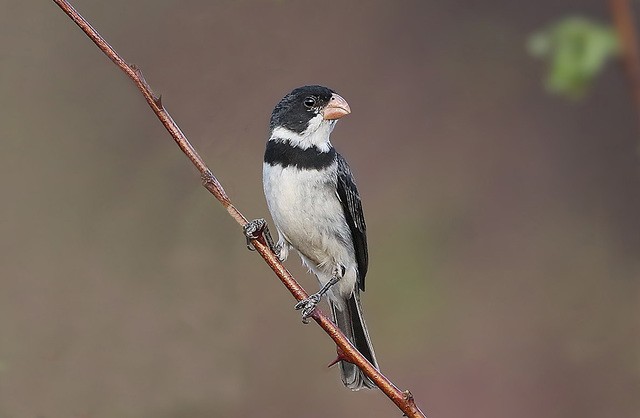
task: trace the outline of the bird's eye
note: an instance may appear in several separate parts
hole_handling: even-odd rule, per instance
[[[316,99],[314,97],[310,96],[304,99],[304,106],[308,108],[310,108],[314,107],[316,103]]]

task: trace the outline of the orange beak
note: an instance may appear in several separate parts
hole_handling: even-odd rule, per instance
[[[342,117],[351,113],[350,108],[346,100],[339,95],[334,92],[328,104],[323,111],[323,120],[336,120],[342,118]]]

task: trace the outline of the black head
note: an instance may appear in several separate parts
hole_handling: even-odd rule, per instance
[[[309,125],[309,122],[320,115],[320,118],[327,120],[335,120],[351,112],[345,100],[329,88],[317,85],[300,87],[295,89],[284,97],[276,106],[273,111],[270,122],[270,129],[272,130],[277,127],[282,127],[299,134],[305,132]]]

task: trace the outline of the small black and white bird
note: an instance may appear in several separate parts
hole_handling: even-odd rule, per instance
[[[335,323],[361,353],[378,369],[377,362],[362,314],[360,294],[365,288],[365,278],[368,266],[368,257],[365,222],[360,197],[351,171],[345,159],[335,150],[330,141],[330,135],[338,120],[351,112],[347,101],[327,87],[305,86],[293,90],[276,105],[270,120],[270,135],[264,156],[263,185],[267,203],[279,235],[275,250],[280,259],[284,262],[291,247],[298,252],[304,264],[316,275],[321,287],[319,291],[296,305],[296,309],[301,309],[304,322],[326,293]],[[353,390],[375,387],[373,383],[356,365],[341,360],[340,365],[343,384]]]

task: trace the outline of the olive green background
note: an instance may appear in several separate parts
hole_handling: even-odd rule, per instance
[[[526,36],[556,19],[578,12],[605,21],[609,18],[606,1],[287,1],[76,0],[75,6],[127,60],[140,66],[169,111],[214,171],[239,209],[249,218],[268,216],[261,188],[261,163],[270,110],[294,86],[317,83],[332,87],[348,100],[353,112],[335,129],[331,142],[348,158],[358,181],[368,222],[370,266],[363,306],[382,370],[403,389],[410,388],[429,417],[520,418],[637,417],[640,412],[640,194],[638,133],[628,86],[619,66],[609,65],[585,100],[575,103],[547,95],[542,85],[544,67],[526,54]],[[289,294],[257,255],[246,250],[240,228],[200,185],[199,176],[152,113],[135,87],[51,1],[4,2],[0,19],[0,418],[397,417],[401,414],[383,395],[375,391],[352,393],[341,387],[336,370],[324,367],[336,356],[333,344],[315,325],[303,326]],[[308,290],[318,287],[294,255],[286,264]]]

